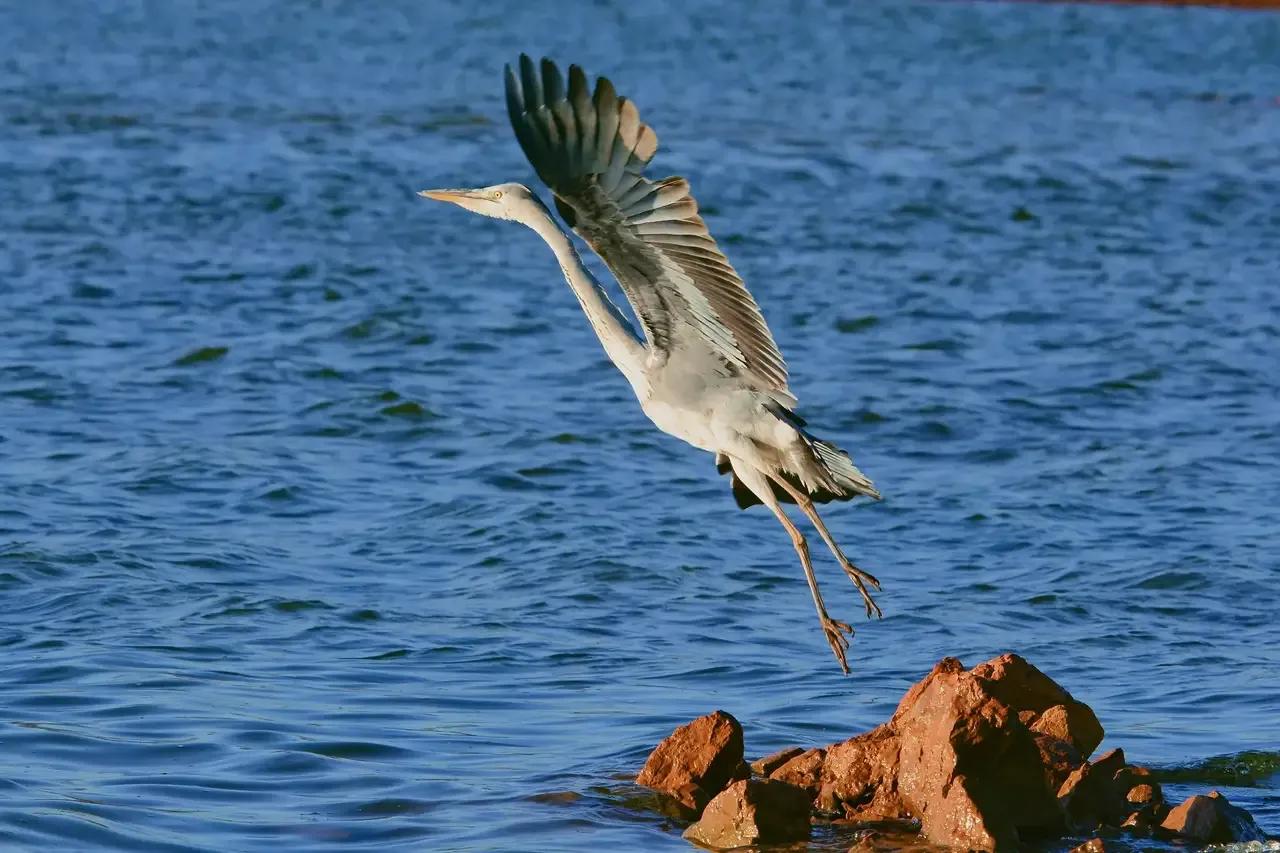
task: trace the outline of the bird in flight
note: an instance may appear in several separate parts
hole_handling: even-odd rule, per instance
[[[592,91],[581,68],[570,65],[567,81],[553,61],[542,59],[540,66],[522,54],[517,71],[505,70],[507,108],[518,142],[541,180],[552,190],[555,207],[566,224],[597,253],[617,279],[643,334],[638,333],[582,262],[570,238],[535,193],[518,182],[473,189],[423,190],[420,196],[450,203],[486,216],[519,222],[535,231],[548,244],[606,352],[631,385],[645,414],[663,431],[714,455],[718,473],[730,475],[733,496],[741,509],[763,503],[785,528],[799,557],[826,640],[845,674],[851,626],[828,615],[813,569],[806,539],[780,505],[796,503],[861,594],[868,618],[882,614],[867,587],[881,588],[878,580],[845,557],[814,505],[865,496],[879,500],[879,492],[842,449],[811,434],[794,410],[797,400],[789,388],[787,368],[756,302],[707,229],[686,179],[677,176],[653,181],[644,173],[657,148],[656,134],[639,117],[636,106],[601,76]]]

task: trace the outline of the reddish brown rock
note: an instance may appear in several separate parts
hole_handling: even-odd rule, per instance
[[[898,813],[902,808],[896,794],[896,779],[898,768],[899,740],[891,725],[885,724],[869,732],[833,745],[827,749],[820,776],[817,805],[821,810],[852,817],[864,813],[880,816]]]
[[[1124,755],[1122,750],[1113,748],[1094,762],[1087,762],[1071,773],[1059,788],[1057,798],[1067,826],[1076,831],[1086,831],[1107,823],[1117,825],[1124,820],[1123,795],[1118,795],[1113,781],[1116,773],[1124,767]]]
[[[1015,712],[1028,711],[1043,713],[1046,709],[1072,701],[1071,695],[1054,681],[1019,655],[1007,653],[992,660],[974,667],[971,673],[986,682],[985,686],[989,693],[1012,708]]]
[[[1138,836],[1146,836],[1151,834],[1154,824],[1152,818],[1144,811],[1138,811],[1129,815],[1121,825],[1121,829]]]
[[[1151,785],[1144,784],[1140,785],[1134,785],[1125,796],[1125,800],[1134,806],[1146,806],[1150,803],[1155,803],[1160,794],[1156,794],[1156,789]]]
[[[1120,800],[1119,809],[1130,814],[1139,812],[1150,822],[1157,816],[1164,805],[1162,789],[1148,769],[1136,766],[1124,766],[1113,775],[1113,786],[1116,797]]]
[[[1052,706],[1042,711],[1030,727],[1033,732],[1049,735],[1072,743],[1082,758],[1087,758],[1102,741],[1104,734],[1103,729],[1092,710],[1086,705],[1074,700],[1066,703]]]
[[[825,749],[811,749],[801,753],[774,769],[769,778],[791,784],[806,791],[812,801],[818,793],[826,753]]]
[[[1267,836],[1254,822],[1249,812],[1233,805],[1216,790],[1207,795],[1194,795],[1171,810],[1160,826],[1164,829],[1190,839],[1206,843],[1222,843],[1266,840]]]
[[[955,658],[946,658],[904,695],[891,719],[876,729],[822,749],[787,749],[758,760],[751,769],[767,778],[736,781],[750,771],[741,760],[741,729],[721,711],[681,728],[655,750],[638,781],[671,794],[689,809],[707,808],[703,818],[689,830],[688,838],[712,848],[746,845],[800,831],[801,819],[795,817],[793,830],[776,830],[775,813],[802,812],[806,836],[810,806],[858,828],[900,834],[902,818],[918,819],[922,837],[914,843],[1000,853],[1018,847],[1022,838],[1043,837],[1068,825],[1077,830],[1128,822],[1133,831],[1146,831],[1164,816],[1159,787],[1146,769],[1125,766],[1123,751],[1113,750],[1088,763],[1083,757],[1101,741],[1103,731],[1090,709],[1017,655],[1005,655],[968,670]],[[1101,853],[1103,848],[1084,845],[1081,853]]]
[[[698,812],[736,776],[740,776],[744,768],[742,728],[735,718],[723,711],[715,711],[678,728],[654,749],[637,779],[637,783],[671,796],[688,809]]]
[[[956,659],[945,659],[903,699],[890,722],[900,741],[896,792],[907,810],[921,818],[924,836],[934,844],[980,850],[1014,849],[1019,843],[1019,828],[1042,830],[1060,824],[1056,800],[1047,785],[1034,736],[1018,720],[1014,708],[996,695],[993,685],[1004,694],[1043,696],[1060,703],[1060,688],[1016,655],[1006,655],[966,672]]]
[[[810,798],[803,790],[783,782],[766,779],[749,779],[735,782],[715,796],[706,807],[700,819],[685,831],[685,838],[707,847],[720,850],[754,845],[762,843],[798,841],[808,839],[810,829]]]
[[[773,770],[781,766],[804,751],[801,747],[789,747],[756,760],[750,764],[751,771],[759,776],[766,777],[770,775]]]
[[[1070,853],[1105,853],[1108,847],[1103,839],[1099,838],[1093,838],[1071,849]]]
[[[1046,781],[1049,789],[1056,792],[1070,773],[1083,763],[1082,757],[1071,743],[1048,735],[1035,734],[1034,739],[1038,750]]]

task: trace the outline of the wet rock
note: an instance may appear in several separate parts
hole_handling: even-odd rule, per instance
[[[769,774],[769,778],[791,784],[806,791],[811,801],[817,796],[820,785],[822,772],[825,761],[826,749],[811,749],[800,753],[776,768]]]
[[[867,822],[840,822],[841,826],[853,827],[858,826],[847,853],[940,853],[940,849],[922,840],[919,835],[919,822],[900,820],[875,823]]]
[[[1034,736],[1018,720],[1014,707],[996,694],[1044,704],[1061,703],[1063,690],[1016,655],[1005,655],[967,672],[954,658],[942,660],[923,682],[909,690],[889,723],[900,739],[896,791],[907,811],[921,817],[925,838],[936,844],[968,849],[996,850],[1017,848],[1020,829],[1044,830],[1061,824],[1056,801],[1047,784]]]
[[[661,808],[684,817],[703,812],[686,836],[697,844],[720,849],[806,838],[812,808],[861,834],[855,849],[913,851],[947,847],[1005,853],[1027,840],[1041,841],[1065,829],[1119,839],[1115,826],[1135,835],[1212,842],[1266,838],[1247,813],[1218,794],[1192,798],[1170,812],[1157,779],[1145,768],[1126,765],[1124,752],[1116,748],[1088,762],[1087,755],[1100,743],[1104,731],[1091,710],[1021,657],[1007,654],[968,670],[955,658],[944,659],[906,692],[890,720],[870,731],[823,749],[789,748],[757,760],[750,768],[742,759],[742,729],[730,715],[718,711],[678,729],[652,752],[637,782],[671,795],[661,799]],[[1105,853],[1107,845],[1129,850],[1128,843],[1094,838],[1072,853]]]
[[[1046,783],[1051,791],[1057,791],[1072,771],[1081,766],[1083,760],[1080,754],[1070,742],[1052,736],[1036,733],[1034,737],[1044,772]]]
[[[1066,703],[1052,706],[1042,711],[1029,728],[1034,732],[1049,735],[1072,743],[1082,758],[1087,758],[1102,741],[1104,734],[1103,728],[1090,707],[1080,702],[1073,700]]]
[[[1118,770],[1113,777],[1113,786],[1120,810],[1135,818],[1141,818],[1136,822],[1140,825],[1158,824],[1164,816],[1165,806],[1161,787],[1147,768],[1135,766],[1127,766]]]
[[[1070,853],[1106,853],[1108,846],[1103,839],[1095,837],[1071,849]]]
[[[1127,768],[1124,750],[1120,748],[1113,748],[1089,763],[1100,772],[1108,774],[1112,777],[1123,768]]]
[[[686,808],[697,813],[736,776],[741,776],[744,770],[749,771],[743,760],[743,733],[739,722],[726,712],[716,711],[678,728],[652,751],[636,781],[641,785],[669,795]]]
[[[789,747],[751,762],[750,767],[751,771],[759,776],[768,777],[773,771],[804,751],[801,747]]]
[[[1121,829],[1137,836],[1147,836],[1151,834],[1155,824],[1149,814],[1143,810],[1130,814],[1121,825]]]
[[[1154,805],[1160,801],[1161,795],[1158,789],[1153,785],[1144,783],[1136,785],[1129,789],[1126,795],[1126,802],[1133,806],[1140,807]]]
[[[899,741],[896,732],[888,723],[866,733],[828,747],[820,773],[816,806],[823,811],[853,817],[864,815],[881,816],[896,816],[903,808],[896,794],[896,778],[898,769]]]
[[[1114,749],[1107,752],[1096,761],[1086,763],[1070,773],[1057,792],[1057,799],[1067,826],[1076,831],[1086,831],[1107,823],[1117,825],[1122,822],[1126,814],[1123,807],[1123,795],[1118,795],[1114,783],[1114,776],[1125,766],[1123,750]]]
[[[735,782],[715,796],[706,807],[700,819],[685,831],[684,837],[693,842],[718,850],[749,846],[761,843],[796,841],[808,839],[810,829],[810,798],[803,790],[783,782],[767,779],[750,779]]]
[[[1267,836],[1256,824],[1249,812],[1232,804],[1216,790],[1209,794],[1192,796],[1171,810],[1161,825],[1163,829],[1189,839],[1205,843],[1220,843],[1258,841],[1266,840]]]

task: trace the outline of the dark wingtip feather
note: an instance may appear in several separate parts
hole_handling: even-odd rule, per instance
[[[586,75],[580,66],[575,64],[570,65],[568,74],[570,99],[575,100],[589,98],[589,87]]]
[[[531,112],[535,110],[543,103],[542,90],[536,67],[532,59],[526,54],[520,54],[520,76],[526,108]]]
[[[506,102],[510,119],[514,128],[518,130],[521,116],[525,110],[522,90],[510,63],[504,66],[504,78],[506,97]]]
[[[558,67],[551,59],[544,57],[541,61],[541,68],[545,103],[550,106],[565,99],[565,87],[563,78]]]
[[[615,88],[609,78],[600,75],[596,80],[595,97],[598,106],[607,103],[616,103],[618,97]]]

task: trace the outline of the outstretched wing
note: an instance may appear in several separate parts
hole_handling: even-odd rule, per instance
[[[598,78],[592,94],[582,69],[570,66],[567,86],[556,64],[543,58],[540,71],[529,57],[521,55],[518,74],[506,67],[507,106],[518,141],[539,176],[553,190],[558,211],[612,270],[634,310],[655,356],[668,359],[716,357],[729,375],[741,375],[760,388],[794,401],[788,387],[786,365],[754,300],[709,233],[685,179],[676,176],[653,182],[642,174],[657,149],[657,135],[641,121],[634,103],[617,95],[608,78]]]

